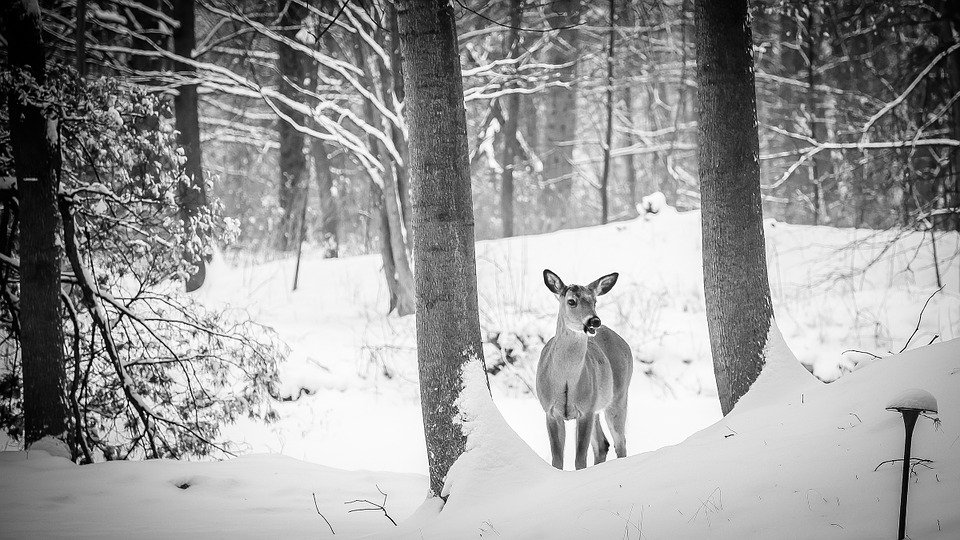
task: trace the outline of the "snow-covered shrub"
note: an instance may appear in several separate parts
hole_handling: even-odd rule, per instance
[[[59,174],[62,223],[66,401],[71,418],[69,441],[75,456],[81,460],[168,457],[230,452],[230,444],[217,441],[221,426],[243,416],[272,421],[271,396],[276,380],[276,363],[286,351],[272,330],[255,324],[243,313],[209,310],[180,292],[189,270],[188,261],[207,254],[214,242],[224,244],[236,236],[236,225],[221,215],[221,205],[215,200],[184,224],[178,203],[186,158],[177,144],[170,101],[109,77],[87,82],[68,69],[52,66],[47,86],[39,87],[22,74],[2,73],[0,92],[12,91],[42,107],[48,117],[57,118],[61,164]],[[0,351],[0,427],[16,439],[22,433],[21,384],[17,319],[18,278],[16,190],[7,188],[0,199],[0,249],[5,250],[0,272],[0,331],[4,335]],[[0,177],[12,180],[13,174],[5,99],[0,108]]]

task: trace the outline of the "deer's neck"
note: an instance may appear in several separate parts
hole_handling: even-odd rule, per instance
[[[568,370],[572,372],[579,372],[582,368],[587,350],[588,336],[584,333],[571,330],[564,325],[562,318],[558,317],[557,328],[555,338],[555,353],[563,366]]]

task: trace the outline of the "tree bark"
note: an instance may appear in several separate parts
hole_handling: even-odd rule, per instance
[[[282,118],[277,120],[279,143],[279,181],[278,200],[281,212],[277,242],[277,248],[282,251],[290,251],[297,246],[299,228],[299,215],[303,202],[308,177],[305,153],[306,136]],[[279,43],[277,66],[279,77],[278,85],[282,95],[297,101],[304,98],[297,87],[303,89],[306,82],[308,61],[305,55],[286,44]],[[279,13],[280,34],[287,39],[295,41],[306,14],[306,7],[293,0],[276,0]],[[282,113],[300,124],[304,123],[304,117],[288,106],[280,104],[279,108]]]
[[[828,114],[827,98],[823,96],[815,89],[819,79],[816,69],[820,59],[830,57],[829,40],[823,38],[821,26],[821,15],[820,10],[825,8],[815,3],[808,6],[807,23],[807,111],[809,116],[810,136],[817,141],[829,141],[827,118]],[[809,177],[813,186],[813,225],[819,225],[829,222],[826,204],[827,199],[823,180],[832,175],[830,152],[819,152],[811,160]]]
[[[603,155],[603,168],[600,183],[601,214],[600,223],[605,225],[609,219],[609,195],[608,191],[611,159],[614,111],[614,82],[615,38],[616,34],[615,23],[616,14],[615,5],[615,0],[609,0],[610,24],[607,61],[606,115],[607,119]]]
[[[553,86],[549,87],[546,112],[545,148],[543,153],[544,171],[544,185],[540,198],[546,220],[546,230],[554,230],[566,226],[569,220],[568,203],[571,196],[574,173],[573,162],[574,144],[577,133],[577,95],[576,70],[579,45],[580,0],[555,0],[546,4],[547,21],[552,28],[559,29],[547,53],[547,63],[564,66],[555,70],[557,78],[569,86]]]
[[[394,279],[387,281],[397,287],[391,292],[399,316],[414,314],[416,308],[414,292],[414,278],[408,257],[408,237],[404,225],[398,187],[398,176],[399,164],[394,162],[382,141],[372,135],[368,135],[368,144],[384,169],[381,176],[382,186],[378,186],[382,211],[381,218],[386,220],[386,228],[381,224],[381,230],[389,233],[387,239],[393,264]],[[374,88],[377,82],[373,69],[367,61],[363,40],[358,35],[354,35],[354,43],[357,65],[363,69],[369,87]],[[364,98],[363,107],[365,120],[369,125],[386,131],[385,123],[370,100]]]
[[[500,205],[503,237],[511,237],[515,235],[514,212],[514,175],[516,158],[520,154],[517,133],[519,126],[520,104],[520,94],[514,93],[506,96],[506,117],[503,128],[503,151],[501,159],[503,168],[501,179]],[[510,20],[510,29],[508,35],[506,57],[515,60],[519,57],[520,49],[520,38],[519,31],[521,19],[522,0],[510,0],[509,8]],[[514,70],[518,67],[514,64]]]
[[[185,181],[181,181],[179,189],[181,217],[187,225],[207,203],[207,195],[202,170],[197,83],[180,85],[174,100],[176,129],[179,133],[178,141],[185,152],[186,160]],[[195,44],[195,21],[194,0],[176,0],[174,4],[174,16],[180,26],[174,30],[174,53],[182,57],[191,58]],[[205,261],[202,255],[187,253],[187,261],[194,266],[195,270],[188,278],[186,285],[187,292],[194,291],[202,285],[205,279]],[[192,67],[182,62],[176,62],[173,69],[181,76],[187,78],[195,78],[196,74]]]
[[[334,175],[327,145],[319,138],[311,138],[311,152],[318,190],[318,195],[320,203],[321,231],[321,240],[324,258],[337,258],[339,254],[339,227],[340,223],[338,202],[334,194]]]
[[[758,377],[764,364],[764,349],[773,316],[766,266],[760,191],[759,148],[752,50],[752,34],[745,0],[723,2],[696,0],[695,9],[699,119],[699,166],[701,186],[704,283],[709,333],[722,412],[727,414]]]
[[[20,334],[23,386],[24,440],[26,446],[46,436],[65,438],[67,410],[63,396],[64,369],[63,336],[60,297],[60,263],[61,259],[60,222],[57,200],[60,160],[58,145],[58,125],[55,119],[45,117],[42,110],[31,103],[24,103],[15,90],[8,94],[10,137],[16,177],[20,222]],[[2,9],[9,67],[15,74],[20,70],[30,74],[38,85],[46,84],[45,55],[39,7],[36,0],[9,1]]]
[[[417,310],[417,339],[421,397],[432,493],[439,496],[449,468],[464,450],[466,440],[458,423],[456,401],[462,391],[461,369],[469,362],[482,362],[480,339],[474,242],[474,225],[463,92],[454,11],[446,0],[407,0],[398,4],[399,26],[405,63],[405,87],[410,140],[410,153],[413,199]]]
[[[75,14],[76,25],[75,32],[76,55],[75,57],[76,69],[80,78],[85,78],[87,73],[86,58],[86,28],[87,0],[77,0]]]
[[[637,214],[636,208],[637,200],[637,181],[636,166],[634,154],[630,153],[624,157],[626,170],[626,180],[628,188],[629,198],[628,215],[633,216]],[[627,84],[624,89],[624,100],[625,116],[627,120],[624,145],[631,148],[635,142],[632,130],[634,129],[633,114],[633,101],[632,84]],[[623,24],[631,28],[635,26],[634,6],[632,2],[626,2],[624,5]]]
[[[390,51],[389,52],[390,61],[389,72],[393,93],[398,103],[403,103],[405,96],[403,85],[403,64],[400,49],[400,41],[396,10],[393,2],[386,2],[386,13],[388,18]],[[397,185],[404,225],[406,231],[412,231],[412,212],[408,168],[409,151],[406,138],[397,126],[391,124],[391,137],[393,142],[404,161],[404,167],[398,167]],[[389,92],[385,90],[385,94],[389,97]],[[389,102],[388,106],[392,107],[393,103]]]

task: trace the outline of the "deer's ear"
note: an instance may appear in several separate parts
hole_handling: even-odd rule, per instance
[[[560,296],[566,287],[560,277],[548,269],[543,270],[544,283],[549,290],[556,295]]]
[[[618,280],[618,273],[615,272],[604,276],[600,278],[588,285],[588,288],[594,291],[597,296],[605,294],[611,290]]]

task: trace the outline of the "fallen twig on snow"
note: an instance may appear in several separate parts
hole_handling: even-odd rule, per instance
[[[312,493],[313,501],[314,502],[317,514],[322,518],[327,525],[330,530],[332,534],[336,534],[330,522],[329,521],[320,510],[317,501],[315,493]]]
[[[376,488],[383,496],[383,500],[381,504],[378,504],[366,499],[359,499],[346,502],[344,504],[364,503],[370,505],[370,507],[362,508],[355,508],[348,511],[350,513],[361,511],[374,511],[378,510],[382,511],[385,517],[395,526],[397,526],[397,524],[393,518],[389,515],[385,508],[387,498],[387,494],[382,491],[375,483]]]

